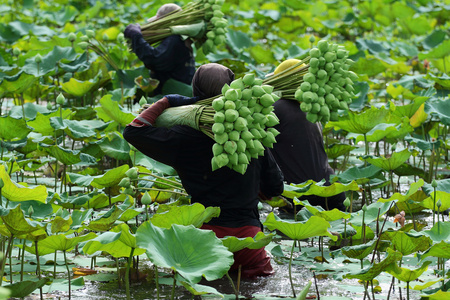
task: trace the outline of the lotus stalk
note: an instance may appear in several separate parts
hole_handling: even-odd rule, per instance
[[[70,300],[71,296],[71,278],[70,271],[68,265],[68,263],[66,255],[66,250],[63,250],[64,260],[65,264],[68,274],[68,283],[69,289],[68,287],[69,292],[68,290],[69,295],[68,296]]]
[[[130,255],[128,259],[126,271],[125,276],[125,283],[127,299],[129,300],[131,299],[130,292],[130,277],[129,279],[130,268],[131,262],[132,264],[133,255],[135,248],[131,248]]]

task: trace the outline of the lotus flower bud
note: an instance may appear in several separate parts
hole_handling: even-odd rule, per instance
[[[125,40],[124,35],[123,33],[119,33],[117,37],[117,41],[120,43],[123,43]]]
[[[86,30],[86,36],[89,38],[94,38],[95,36],[95,34],[93,30]]]
[[[70,34],[69,32],[68,39],[70,43],[71,41],[71,43],[75,41],[76,40],[76,36],[75,33],[71,32]]]
[[[348,208],[351,204],[351,202],[349,198],[347,197],[344,201],[344,203],[343,201],[344,206]]]
[[[313,35],[309,38],[309,42],[311,43],[314,43],[315,41],[315,37]]]
[[[60,105],[63,105],[65,102],[65,98],[63,94],[61,93],[57,96],[56,101],[56,103]]]
[[[127,187],[129,188],[124,189],[123,193],[131,196],[134,196],[134,191],[132,187]]]
[[[37,64],[41,63],[42,61],[42,56],[39,54],[37,54],[34,59]]]
[[[82,42],[78,43],[78,45],[82,50],[86,50],[88,46],[88,43],[86,42]]]
[[[367,206],[365,203],[361,209],[361,210],[365,212],[366,210],[367,212]]]
[[[13,48],[13,55],[15,56],[19,56],[21,52],[19,48]]]
[[[47,108],[48,110],[52,110],[53,108],[53,106],[51,102],[48,102],[47,104]]]
[[[143,96],[142,96],[139,102],[139,105],[142,106],[148,103],[147,102],[147,101],[145,97]]]
[[[118,186],[119,185],[120,187],[129,188],[131,184],[130,182],[130,178],[126,177],[125,177],[119,182]]]
[[[139,178],[138,177],[138,169],[136,167],[132,167],[134,168],[131,168],[125,172],[125,175],[131,179],[131,180]]]
[[[439,209],[442,205],[441,199],[439,199],[436,204],[436,205]]]
[[[109,37],[105,32],[102,36],[103,41],[108,41],[109,39]]]
[[[89,37],[85,35],[84,35],[80,37],[80,40],[83,42],[87,42],[89,39]]]
[[[30,205],[28,209],[28,213],[30,216],[34,213],[34,209],[33,206]]]
[[[431,185],[433,188],[436,188],[438,185],[437,181],[434,179],[433,178]]]
[[[141,199],[141,203],[145,205],[148,205],[152,203],[152,199],[148,192],[145,192]]]

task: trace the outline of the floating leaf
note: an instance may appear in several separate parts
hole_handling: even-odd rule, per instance
[[[184,226],[175,224],[169,229],[158,228],[147,221],[142,224],[137,230],[136,237],[138,246],[147,249],[147,255],[152,262],[158,266],[173,269],[191,283],[198,283],[202,277],[209,281],[221,278],[227,273],[234,261],[233,256],[216,236],[213,231],[197,229],[193,226]]]

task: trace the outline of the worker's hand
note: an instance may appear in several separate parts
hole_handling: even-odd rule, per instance
[[[199,97],[188,97],[176,94],[171,94],[163,96],[168,99],[169,102],[171,107],[175,107],[180,106],[193,104],[199,100]]]
[[[137,35],[141,35],[141,30],[139,25],[137,24],[129,24],[124,31],[124,37],[129,38],[131,38]]]

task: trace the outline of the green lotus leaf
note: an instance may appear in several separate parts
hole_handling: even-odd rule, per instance
[[[373,129],[369,131],[366,135],[367,142],[377,142],[383,139],[393,139],[403,137],[414,130],[409,124],[402,124],[383,123],[376,125]],[[364,141],[364,135],[358,134],[348,134],[346,138],[355,138],[356,143]]]
[[[428,265],[431,264],[431,261],[425,261],[422,265],[422,266],[417,269],[413,270],[407,268],[399,267],[396,262],[394,262],[388,266],[385,270],[385,271],[401,281],[408,282],[416,280],[420,275],[428,269]]]
[[[4,287],[8,292],[9,297],[16,298],[23,298],[29,296],[33,291],[42,287],[51,279],[48,278],[44,278],[37,281],[23,280],[25,281],[16,282],[16,283],[4,286]],[[1,299],[5,299],[7,298],[3,298]]]
[[[73,222],[73,221],[70,216],[66,219],[59,216],[55,216],[50,222],[51,226],[51,232],[54,233],[65,232],[69,230],[70,229]]]
[[[66,175],[66,179],[68,183],[79,186],[88,187],[94,179],[93,177],[89,175],[85,175],[74,173],[67,172]]]
[[[144,207],[140,207],[142,208],[132,208],[126,209],[120,217],[119,220],[123,222],[127,222],[133,219],[140,214],[145,211]],[[124,196],[127,196],[125,195],[121,194]]]
[[[294,202],[304,206],[311,214],[322,218],[330,222],[330,221],[334,221],[340,219],[349,219],[351,215],[350,213],[346,213],[341,211],[340,210],[335,208],[329,211],[328,211],[324,209],[320,206],[314,206],[309,204],[309,202],[305,201],[299,201],[295,199],[294,198]]]
[[[7,116],[0,116],[0,140],[14,140],[12,139],[20,140],[26,138],[27,136],[32,130],[27,124],[24,119],[17,119]]]
[[[76,51],[71,47],[66,47],[54,46],[52,51],[51,51],[42,57],[42,63],[37,64],[34,57],[29,58],[25,61],[25,65],[23,67],[23,71],[34,76],[39,77],[51,72],[55,70],[58,63],[63,60],[70,61],[75,59],[77,55]]]
[[[384,157],[372,158],[368,157],[363,159],[365,160],[369,163],[383,169],[383,170],[390,171],[394,170],[404,163],[413,154],[408,150],[410,149],[404,149],[403,151],[391,153],[393,154],[388,158]]]
[[[198,283],[203,276],[208,281],[219,279],[225,275],[234,261],[233,256],[216,236],[213,231],[198,229],[191,225],[185,226],[175,224],[169,229],[159,228],[146,221],[138,228],[136,233],[137,245],[147,250],[147,255],[152,262],[158,266],[172,269],[185,278],[190,283]]]
[[[5,227],[6,227],[10,234],[7,236],[13,235],[17,237],[18,236],[24,235],[37,230],[43,228],[43,225],[35,221],[32,221],[26,218],[25,217],[20,205],[20,204],[13,209],[6,209],[0,208],[1,212],[1,218]]]
[[[4,77],[4,80],[0,82],[0,95],[3,94],[20,94],[29,89],[38,80],[35,76],[26,74],[25,74],[22,69],[20,72],[13,77]]]
[[[146,250],[138,247],[136,243],[136,236],[131,233],[129,228],[127,224],[123,223],[113,228],[108,232],[104,232],[95,238],[89,241],[85,244],[83,248],[83,252],[88,254],[92,254],[98,251],[104,251],[108,253],[114,257],[129,257],[132,249],[134,248],[133,255],[139,255],[144,254]]]
[[[427,52],[423,52],[419,53],[418,58],[421,60],[432,58],[443,58],[448,55],[450,54],[450,40],[446,39],[448,40],[445,40],[434,48]]]
[[[331,227],[327,221],[320,217],[312,216],[309,220],[304,223],[286,221],[282,220],[272,212],[267,216],[265,223],[264,224],[269,230],[273,230],[277,229],[292,239],[300,240],[310,238],[310,237],[327,236],[336,242],[337,237],[332,235],[328,230],[329,227]]]
[[[95,238],[96,234],[93,232],[87,233],[89,234],[71,237],[61,234],[49,236],[38,243],[43,247],[44,247],[59,251],[70,251],[74,249],[76,245],[82,242]]]
[[[394,249],[400,252],[405,256],[413,253],[419,251],[424,251],[428,249],[432,243],[430,237],[424,235],[418,234],[407,233],[402,231],[385,231],[381,236],[381,240],[390,240]]]
[[[126,164],[122,165],[122,166],[109,170],[103,174],[102,175],[94,176],[94,180],[90,184],[95,188],[102,188],[116,186],[121,180],[121,179],[125,177],[125,173],[129,168],[130,167]]]
[[[424,284],[420,284],[412,285],[409,287],[414,290],[418,290],[420,291],[425,289],[435,284],[444,280],[444,278],[440,278],[438,279],[426,281],[425,282]],[[423,282],[425,281],[421,280],[421,282]],[[441,298],[444,299],[446,298]]]
[[[49,114],[44,115],[39,112],[37,112],[35,119],[27,122],[28,125],[34,128],[34,131],[40,133],[44,135],[54,136],[55,129],[50,122],[51,118],[56,117],[60,117],[60,109],[58,109],[58,110]],[[62,112],[62,118],[64,119],[69,118],[72,113],[72,111],[68,109],[64,109]]]
[[[256,44],[256,45],[249,48],[249,51],[252,57],[257,63],[266,64],[271,64],[276,63],[276,61],[274,57],[273,50],[267,47],[265,47],[260,44]]]
[[[86,227],[93,231],[98,231],[102,232],[110,230],[116,221],[119,219],[123,212],[124,211],[120,209],[116,206],[114,206],[108,211],[102,215],[98,218],[90,222],[88,226]]]
[[[79,163],[80,162],[95,163],[96,159],[88,154],[82,153],[78,150],[72,150],[66,149],[58,145],[57,145],[52,146],[43,148],[44,150],[54,157],[60,162],[68,166]]]
[[[443,74],[445,75],[439,77],[434,75],[430,73],[429,74],[430,78],[431,78],[440,85],[448,89],[450,88],[450,78],[447,74]]]
[[[419,149],[423,151],[428,150],[439,147],[439,140],[435,141],[436,142],[428,141],[415,137],[407,137],[404,139],[412,145],[413,145],[417,146]]]
[[[425,112],[435,115],[440,119],[442,123],[446,125],[450,125],[450,99],[445,99],[447,100],[441,100],[430,102],[429,100],[425,105]],[[450,42],[450,40],[447,41]]]
[[[361,226],[359,226],[354,223],[350,223],[350,225],[356,233],[352,235],[352,239],[357,240],[362,240],[360,241],[366,240],[370,240],[374,239],[375,235],[375,234],[372,229],[368,226],[367,225]],[[349,232],[349,229],[347,229],[347,232]],[[363,230],[364,228],[364,232]]]
[[[386,70],[386,68],[380,60],[376,58],[361,58],[357,60],[355,64],[351,66],[350,70],[351,70],[356,73],[356,74],[361,75],[365,74],[369,76],[374,76]]]
[[[424,49],[429,50],[436,47],[437,46],[443,42],[446,38],[446,32],[440,29],[434,29],[432,33],[427,36],[422,42]]]
[[[107,122],[112,120],[118,123],[122,126],[125,126],[133,121],[135,117],[132,113],[124,112],[119,105],[119,103],[111,99],[112,95],[104,95],[100,100],[101,107],[96,108],[98,115],[103,121]]]
[[[329,159],[337,159],[339,156],[346,155],[352,151],[353,150],[357,148],[357,147],[351,145],[345,144],[334,144],[327,148],[326,147],[326,152]]]
[[[159,173],[165,175],[175,175],[177,174],[175,170],[171,167],[165,164],[159,162],[145,155],[138,151],[137,150],[134,157],[135,161],[135,165],[138,165],[143,166],[157,173]]]
[[[91,217],[93,212],[93,209],[89,209],[82,211],[78,210],[74,210],[72,211],[71,216],[73,223],[71,224],[71,228],[75,230],[78,229],[83,226],[83,223],[88,221]]]
[[[369,183],[370,179],[378,177],[382,172],[380,168],[373,165],[370,165],[366,167],[362,165],[353,167],[352,167],[335,176],[331,178],[331,182],[340,181],[344,183],[349,183],[354,181],[358,184],[364,184]]]
[[[201,203],[195,203],[191,205],[175,206],[170,207],[170,210],[163,213],[158,213],[154,215],[150,220],[153,225],[160,227],[169,229],[172,224],[185,225],[192,225],[199,228],[205,223],[209,222],[213,217],[218,217],[220,213],[220,207],[211,207],[205,208]]]
[[[127,198],[128,200],[128,196],[124,194],[120,194],[114,197],[109,198],[106,194],[102,193],[100,193],[92,197],[85,203],[80,206],[86,209],[92,208],[93,209],[99,209],[103,208],[108,207],[112,204],[116,204],[117,203],[126,201]]]
[[[99,145],[102,151],[107,155],[117,160],[129,160],[130,158],[130,147],[127,141],[123,139],[124,138],[120,136],[116,133],[113,133],[110,137],[103,140]]]
[[[409,104],[399,106],[395,106],[395,103],[391,101],[389,104],[389,108],[391,109],[392,113],[400,117],[406,117],[410,118],[416,113],[420,106],[428,100],[428,97],[422,96],[414,98],[413,102]]]
[[[418,85],[422,88],[431,88],[435,85],[435,81],[425,79],[425,75],[423,74],[418,74],[416,75],[406,75],[401,78],[398,82],[400,84],[404,87],[410,90],[414,90]]]
[[[285,185],[285,188],[282,195],[289,198],[293,199],[295,197],[299,198],[304,195],[316,195],[322,197],[330,197],[341,193],[347,191],[358,191],[359,187],[357,183],[353,181],[347,184],[344,184],[336,182],[328,186],[322,185],[325,183],[324,181],[316,182],[312,180],[308,180],[306,183],[298,184],[291,184],[288,186]],[[309,187],[308,190],[304,188]]]
[[[258,232],[254,238],[249,237],[243,238],[239,238],[232,236],[227,236],[221,239],[225,247],[231,252],[236,252],[245,248],[254,249],[259,249],[268,245],[272,240],[275,234],[269,234],[267,235],[262,232]]]
[[[423,200],[420,204],[421,205],[426,208],[437,211],[438,209],[439,208],[435,205],[440,199],[441,203],[441,207],[439,209],[440,212],[444,212],[446,210],[450,208],[450,193],[441,191],[436,191],[436,193],[433,192],[429,197]]]
[[[362,224],[363,214],[364,213],[364,222],[365,224],[369,224],[378,218],[378,213],[380,217],[384,215],[388,211],[392,204],[392,202],[385,202],[387,203],[379,202],[375,202],[367,206],[367,211],[366,209],[365,214],[362,209],[352,214],[351,218],[348,222],[359,226]]]
[[[449,240],[450,236],[450,223],[448,222],[436,222],[430,230],[426,230],[422,231],[422,233],[428,236],[435,242],[439,242]]]
[[[446,179],[436,180],[437,185],[436,187],[436,191],[443,191],[449,193],[450,193],[450,178]],[[431,183],[426,183],[428,184],[424,184],[423,189],[425,193],[429,196],[431,196],[434,191],[434,188]]]
[[[45,186],[41,185],[34,187],[29,188],[18,184],[16,182],[12,181],[5,169],[5,165],[0,165],[0,178],[3,180],[4,186],[1,190],[1,195],[11,201],[18,202],[33,200],[40,202],[45,203],[48,195],[47,189]]]
[[[365,281],[371,281],[376,277],[382,272],[386,270],[389,266],[402,258],[402,254],[387,247],[387,256],[379,263],[372,264],[368,267],[365,268],[360,271],[355,273],[351,273],[344,275],[344,279],[345,278],[353,279],[354,278]]]
[[[253,42],[249,35],[241,31],[232,30],[230,29],[227,34],[227,44],[236,52],[234,53],[239,53],[248,48],[253,44]]]
[[[86,123],[82,121],[74,120],[68,120],[64,119],[64,123],[66,126],[65,131],[68,136],[75,140],[79,140],[91,137],[95,137],[96,136],[96,132],[91,128],[85,125]]]
[[[385,108],[376,108],[375,106],[371,106],[370,109],[367,109],[359,113],[355,112],[349,111],[348,116],[341,118],[341,120],[333,122],[329,122],[329,125],[334,127],[336,129],[342,129],[348,132],[353,133],[366,134],[376,126],[381,123],[385,123],[384,122],[390,112]]]
[[[383,198],[379,198],[378,202],[382,202],[384,203],[396,200],[399,202],[403,202],[409,200],[412,196],[414,194],[420,190],[418,189],[424,185],[424,180],[420,178],[417,182],[413,182],[410,186],[410,188],[406,194],[404,196],[400,193],[394,193],[391,197],[387,199]]]
[[[438,257],[448,259],[450,258],[450,243],[449,243],[445,241],[442,241],[438,243],[433,245],[420,256],[421,261],[427,257]]]
[[[62,83],[61,88],[66,92],[71,95],[75,97],[81,97],[89,93],[92,87],[97,84],[97,81],[94,81],[90,80],[84,81],[78,80],[74,78],[70,78],[70,80],[66,82]]]
[[[450,298],[450,292],[445,291],[439,290],[433,294],[429,294],[423,295],[429,300],[445,300]]]
[[[223,294],[222,294],[214,288],[209,286],[198,284],[190,284],[189,282],[181,281],[182,285],[193,295],[198,295],[196,296],[210,294],[219,296],[223,298]]]
[[[365,258],[375,249],[376,245],[376,240],[372,240],[372,241],[366,244],[357,245],[353,246],[347,246],[340,249],[342,253],[348,257],[361,260]]]

